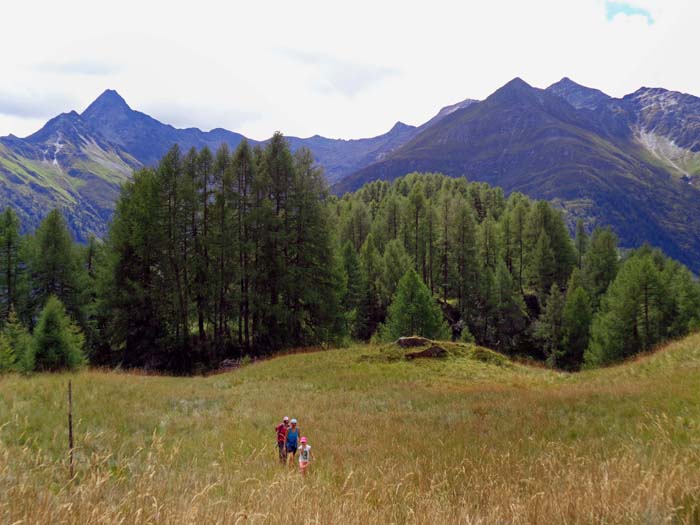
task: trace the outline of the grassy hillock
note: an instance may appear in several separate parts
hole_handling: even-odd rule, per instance
[[[0,523],[69,523],[459,523],[698,523],[700,510],[700,335],[694,335],[648,356],[620,366],[571,375],[514,363],[490,351],[467,345],[438,344],[448,352],[445,357],[405,359],[407,350],[392,346],[358,346],[347,349],[291,355],[249,365],[232,372],[207,377],[175,378],[92,371],[69,375],[6,376],[0,379]],[[277,463],[273,427],[284,414],[297,418],[317,457],[309,476],[302,479],[297,471],[285,469]],[[65,386],[70,376],[73,380],[76,433],[76,480],[68,483]]]

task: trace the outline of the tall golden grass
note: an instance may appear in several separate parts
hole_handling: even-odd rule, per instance
[[[362,358],[380,354],[380,349],[364,347],[284,357],[209,378],[150,377],[91,371],[73,375],[76,425],[76,479],[68,480],[64,375],[0,378],[0,523],[529,523],[700,523],[700,336],[693,336],[656,354],[620,367],[569,375],[512,364],[497,366],[465,356],[441,361],[386,362]],[[276,458],[273,427],[283,415],[297,416],[317,458],[309,475],[302,479],[297,470],[281,467]]]

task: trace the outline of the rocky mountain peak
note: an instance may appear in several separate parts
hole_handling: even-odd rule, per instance
[[[112,116],[121,113],[126,113],[132,111],[130,107],[121,95],[116,91],[111,89],[107,89],[88,106],[81,116],[87,120],[91,120],[97,118],[103,118],[110,115]]]

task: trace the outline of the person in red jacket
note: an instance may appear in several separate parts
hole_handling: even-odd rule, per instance
[[[286,464],[287,461],[286,442],[287,431],[289,427],[289,417],[285,416],[283,419],[282,423],[275,428],[276,433],[277,437],[277,445],[279,452],[279,459],[282,464]]]

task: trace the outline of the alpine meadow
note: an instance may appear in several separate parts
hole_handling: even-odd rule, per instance
[[[124,1],[109,6],[83,0],[12,2],[3,8],[3,81],[0,85],[0,524],[55,524],[530,525],[700,524],[700,95],[700,77],[683,52],[695,48],[700,5],[688,0],[435,2],[267,3]]]

